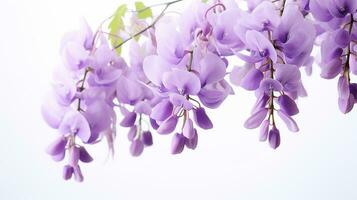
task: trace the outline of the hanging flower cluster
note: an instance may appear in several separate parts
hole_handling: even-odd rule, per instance
[[[310,5],[311,12],[316,20],[318,21],[318,29],[322,40],[321,45],[321,77],[327,79],[332,79],[338,76],[338,102],[339,108],[342,113],[346,113],[350,112],[357,101],[357,83],[351,83],[351,74],[357,75],[357,25],[356,27],[357,19],[357,1],[353,0],[331,1],[322,2],[317,0],[311,0]]]
[[[339,106],[344,113],[350,111],[357,100],[357,85],[350,82],[350,72],[357,74],[357,61],[355,16],[357,3],[353,0],[336,1],[330,0],[325,5],[316,0],[254,0],[240,1],[230,0],[194,1],[177,18],[166,15],[169,6],[184,0],[177,0],[148,7],[141,2],[135,2],[135,10],[130,10],[127,5],[120,5],[112,16],[103,22],[95,32],[83,21],[79,30],[65,35],[60,50],[61,62],[54,74],[53,88],[42,106],[42,113],[46,122],[58,132],[55,141],[46,149],[55,161],[69,160],[63,166],[63,178],[67,180],[73,176],[76,181],[84,181],[79,163],[87,163],[93,160],[86,148],[99,142],[103,139],[107,140],[109,151],[113,154],[117,125],[127,129],[127,136],[130,143],[130,153],[134,156],[140,156],[145,148],[154,145],[153,132],[163,135],[172,135],[171,154],[179,154],[185,149],[196,149],[200,132],[214,127],[209,115],[209,110],[217,109],[229,95],[234,95],[232,84],[254,92],[257,99],[250,116],[244,124],[245,128],[254,129],[260,127],[260,141],[268,140],[271,147],[275,149],[280,146],[280,134],[276,115],[285,123],[290,131],[295,132],[300,131],[293,117],[300,112],[295,100],[308,95],[301,80],[301,69],[305,68],[306,74],[311,74],[313,59],[311,54],[316,36],[322,37],[321,54],[322,78],[333,78],[340,74],[339,87]],[[237,58],[245,62],[244,66],[236,66],[230,58]],[[161,6],[164,8],[157,16],[153,16],[152,8]],[[126,61],[121,55],[122,51],[127,52]],[[109,19],[108,30],[102,28]]]
[[[300,68],[305,65],[309,70],[312,64],[310,55],[312,50],[315,36],[315,29],[310,20],[305,19],[299,4],[295,4],[285,1],[276,1],[275,3],[268,1],[262,1],[260,4],[250,6],[251,11],[247,13],[242,13],[238,20],[235,30],[236,35],[243,41],[246,52],[245,54],[239,52],[235,54],[247,63],[244,67],[235,67],[230,76],[233,83],[240,86],[246,90],[255,91],[257,101],[253,108],[251,117],[244,124],[246,128],[254,129],[260,126],[260,141],[265,141],[268,139],[271,147],[275,149],[280,145],[280,133],[277,127],[275,117],[275,113],[284,121],[290,131],[295,132],[300,131],[292,116],[298,114],[299,110],[295,101],[300,96],[306,96],[306,92],[301,81]]]

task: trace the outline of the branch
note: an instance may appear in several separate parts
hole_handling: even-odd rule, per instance
[[[176,0],[164,4],[162,4],[166,6],[165,7],[160,14],[150,25],[133,35],[126,39],[122,42],[113,48],[113,49],[117,49],[119,48],[127,42],[135,38],[145,32],[149,29],[155,26],[156,23],[164,16],[165,12],[169,7],[169,6],[178,2],[184,1],[182,0]]]

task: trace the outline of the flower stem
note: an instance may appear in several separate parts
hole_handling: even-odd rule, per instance
[[[83,92],[85,89],[84,85],[89,72],[92,70],[89,68],[88,67],[85,71],[83,79],[81,81],[81,86],[79,88],[79,92]],[[81,98],[79,98],[78,101],[77,107],[77,111],[82,111],[81,106]]]
[[[344,66],[344,77],[345,75],[348,81],[349,84],[350,82],[350,68],[349,63],[351,52],[351,44],[348,44],[346,56],[346,62]],[[348,30],[350,36],[352,33],[353,26],[354,20],[353,14],[350,14],[350,22],[348,23],[349,25],[349,27]]]

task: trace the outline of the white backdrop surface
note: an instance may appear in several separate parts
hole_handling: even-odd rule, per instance
[[[254,102],[254,95],[236,88],[236,96],[231,97],[216,111],[209,111],[215,126],[212,131],[200,131],[198,148],[194,151],[187,151],[177,156],[171,156],[170,151],[171,136],[154,135],[154,147],[147,148],[141,158],[133,158],[129,155],[126,131],[120,130],[116,146],[116,154],[114,160],[106,160],[107,153],[105,143],[88,149],[95,156],[95,162],[82,166],[85,176],[85,183],[66,182],[61,178],[62,165],[54,162],[44,151],[48,143],[53,140],[56,133],[43,122],[40,113],[40,106],[45,92],[49,89],[52,71],[59,60],[58,48],[61,37],[66,31],[76,29],[80,18],[84,16],[94,28],[115,9],[122,1],[114,1],[63,0],[59,1],[37,0],[0,0],[0,96],[0,199],[7,200],[113,199],[136,200],[144,199],[167,200],[197,199],[214,200],[234,200],[238,199],[251,200],[259,199],[290,200],[314,200],[318,199],[331,200],[339,199],[350,200],[357,200],[357,108],[348,115],[343,115],[338,111],[337,102],[336,80],[328,81],[319,78],[319,68],[315,65],[313,77],[303,77],[310,97],[299,100],[300,113],[297,118],[301,131],[297,133],[290,133],[283,124],[279,124],[282,135],[282,144],[278,150],[272,150],[267,143],[259,143],[258,138],[258,130],[247,130],[242,127]],[[180,4],[172,8],[179,10],[184,4]],[[158,3],[146,0],[146,4]]]

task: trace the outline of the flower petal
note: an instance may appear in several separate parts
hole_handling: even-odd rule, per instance
[[[93,161],[93,158],[91,156],[83,146],[82,145],[79,149],[79,160],[85,163],[88,163]]]
[[[159,103],[154,106],[150,115],[151,118],[155,120],[162,121],[163,121],[169,117],[172,114],[173,110],[173,106],[171,102],[165,99],[165,100],[160,101]]]
[[[161,134],[167,134],[172,133],[175,129],[178,122],[178,117],[175,115],[172,116],[164,121],[164,122],[160,124],[159,128],[157,130],[158,133]]]
[[[141,155],[144,149],[144,145],[142,141],[138,139],[136,140],[134,140],[131,144],[130,148],[130,152],[132,156],[137,157]]]
[[[142,138],[141,138],[143,143],[145,146],[149,146],[153,145],[153,139],[152,135],[150,131],[146,131],[142,133]]]
[[[259,87],[260,83],[264,77],[262,72],[259,70],[255,68],[252,68],[246,75],[242,80],[241,83],[241,87],[242,87],[247,90],[255,90]]]
[[[137,115],[135,112],[131,112],[127,114],[120,123],[121,126],[124,127],[132,127],[135,123]]]
[[[59,132],[64,135],[72,134],[78,136],[83,142],[87,142],[90,138],[91,136],[91,132],[88,121],[87,120],[80,112],[72,110],[69,110],[64,117],[62,122],[59,127]]]
[[[280,145],[280,134],[279,130],[275,127],[273,127],[269,132],[269,142],[270,146],[274,149],[277,149]]]
[[[266,141],[268,137],[269,129],[270,122],[268,120],[264,120],[261,125],[260,130],[260,135],[259,140],[263,142],[264,141]]]
[[[226,66],[225,64],[220,57],[215,54],[211,53],[208,53],[201,59],[200,64],[199,75],[202,86],[219,81],[223,79],[224,79],[226,72]]]
[[[182,134],[180,134],[176,133],[172,139],[171,148],[171,153],[174,154],[178,154],[182,153],[183,150],[185,145],[186,139]]]
[[[198,142],[198,136],[197,131],[198,130],[194,129],[194,134],[192,138],[190,139],[186,139],[186,144],[185,142],[186,147],[193,150],[196,149]]]
[[[163,74],[163,85],[169,90],[180,94],[184,94],[195,95],[199,92],[201,88],[201,84],[199,79],[194,73],[186,71],[187,70],[181,70],[176,68],[171,71],[172,72],[167,72]]]
[[[189,139],[190,139],[194,136],[195,130],[194,132],[193,121],[189,118],[185,121],[182,131],[183,136],[184,136]]]
[[[263,121],[266,117],[268,113],[268,109],[266,108],[261,108],[261,109],[251,115],[252,116],[248,118],[244,124],[244,127],[248,129],[253,129],[259,127],[262,123]]]
[[[294,132],[298,132],[299,130],[297,123],[294,121],[295,120],[283,111],[282,110],[278,110],[277,112],[279,116],[284,122],[290,131]]]
[[[290,116],[291,116],[295,115],[299,113],[299,110],[294,100],[289,97],[290,96],[284,95],[282,95],[278,97],[278,103],[280,107],[280,109]]]
[[[49,145],[46,151],[48,154],[53,155],[57,155],[62,153],[66,150],[65,149],[67,143],[67,139],[64,137],[62,136],[58,138],[53,142]]]
[[[205,109],[203,107],[199,107],[201,108],[193,109],[193,115],[195,123],[201,128],[204,129],[212,129],[213,127],[213,125],[210,119],[207,115]]]

